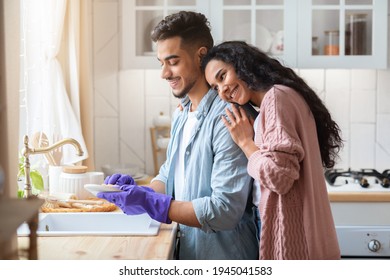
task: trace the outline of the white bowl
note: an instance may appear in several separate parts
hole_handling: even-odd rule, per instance
[[[155,117],[153,120],[153,124],[157,127],[169,127],[171,123],[171,120],[169,116],[165,115],[161,112],[159,116]]]
[[[157,146],[161,149],[166,149],[168,146],[170,139],[171,138],[158,138],[157,141]]]
[[[128,163],[118,163],[116,164],[106,164],[101,167],[102,171],[104,172],[105,176],[107,176],[115,174],[126,174],[132,176],[136,175],[138,173],[139,169],[136,165]]]

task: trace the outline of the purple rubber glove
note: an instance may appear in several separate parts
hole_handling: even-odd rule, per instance
[[[101,192],[97,194],[97,197],[105,199],[116,205],[121,208],[124,213],[128,215],[134,215],[146,213],[153,219],[160,222],[168,224],[172,222],[169,218],[168,215],[169,208],[172,200],[171,196],[159,193],[154,192],[151,188],[143,187],[135,185],[124,185],[120,187],[126,190],[119,192]]]
[[[105,184],[118,185],[118,186],[127,185],[134,185],[136,184],[134,179],[130,176],[125,174],[114,174],[110,176],[107,176],[104,181]]]
[[[132,189],[132,186],[139,186],[135,184],[133,185],[129,185],[115,186],[119,189],[124,191],[128,191],[131,187]],[[151,192],[155,192],[152,188],[145,186],[141,186],[145,189],[144,190]]]

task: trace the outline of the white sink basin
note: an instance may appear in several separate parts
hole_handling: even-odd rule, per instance
[[[114,236],[122,235],[157,235],[160,225],[160,223],[153,220],[146,214],[136,215],[126,215],[122,213],[114,213],[101,212],[97,213],[39,213],[39,223],[37,233],[38,236],[63,236],[86,235],[100,235]],[[17,230],[18,236],[26,236],[30,233],[27,224],[23,224]]]

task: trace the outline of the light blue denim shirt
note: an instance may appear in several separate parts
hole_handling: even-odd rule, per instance
[[[252,180],[247,171],[247,159],[241,150],[233,141],[228,130],[222,122],[221,117],[230,105],[220,99],[215,91],[210,90],[201,101],[198,107],[198,121],[193,135],[186,149],[184,162],[185,170],[185,184],[183,192],[185,201],[192,201],[196,216],[202,229],[180,225],[180,242],[179,259],[257,259],[259,247],[255,222],[255,210],[252,203]],[[182,102],[183,110],[176,109],[173,117],[171,131],[171,138],[167,151],[167,159],[160,169],[159,173],[154,180],[159,180],[165,183],[166,193],[174,196],[174,180],[175,164],[183,127],[186,120],[190,106],[189,98],[184,98]]]

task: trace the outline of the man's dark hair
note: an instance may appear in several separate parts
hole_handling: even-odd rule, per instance
[[[184,47],[197,47],[195,48],[205,47],[209,50],[213,45],[213,39],[211,33],[210,23],[204,15],[200,13],[189,11],[182,11],[168,16],[157,24],[153,30],[151,35],[151,39],[155,42],[178,36],[181,38],[181,42]]]

